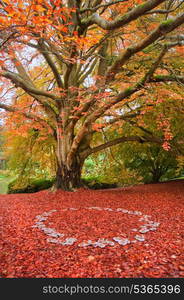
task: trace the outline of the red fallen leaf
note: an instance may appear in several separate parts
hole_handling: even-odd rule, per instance
[[[184,188],[183,181],[159,184],[148,185],[122,189],[98,191],[80,189],[74,193],[59,191],[53,194],[47,191],[38,192],[34,194],[0,195],[0,229],[3,234],[3,238],[0,245],[3,258],[0,263],[1,277],[31,277],[35,278],[42,277],[46,278],[81,277],[141,277],[184,277],[184,267],[180,262],[184,260],[183,253],[183,232],[184,220],[183,216],[184,210],[183,202],[184,198]],[[75,244],[71,246],[64,246],[47,243],[47,237],[37,228],[32,228],[36,216],[53,209],[57,210],[45,223],[60,232],[64,231],[72,237],[76,236],[79,241],[92,239],[96,242],[100,236],[109,239],[114,236],[118,236],[131,238],[137,232],[131,232],[130,228],[137,228],[138,217],[107,211],[84,211],[84,207],[90,206],[109,207],[114,210],[121,207],[125,209],[140,211],[144,214],[151,215],[151,219],[160,223],[158,230],[146,233],[145,242],[139,242],[122,247],[119,245],[109,246],[101,249],[92,247],[80,248]],[[61,208],[79,208],[79,211],[69,211],[61,212]]]
[[[87,257],[87,260],[90,262],[95,260],[95,257],[91,255]]]

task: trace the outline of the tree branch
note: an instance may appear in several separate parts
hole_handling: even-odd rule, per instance
[[[120,121],[127,121],[129,119],[137,117],[139,114],[140,116],[140,112],[137,112],[133,113],[125,115],[121,115],[117,117],[112,119],[105,123],[104,124],[103,128],[105,128],[112,125],[112,124],[116,123]]]
[[[106,76],[106,83],[108,83],[113,80],[116,74],[121,71],[122,66],[128,61],[128,59],[138,52],[144,49],[148,46],[154,42],[160,37],[172,31],[184,23],[184,13],[179,16],[175,18],[172,20],[165,21],[158,26],[151,34],[133,47],[129,47],[119,56],[115,62],[110,68]]]
[[[148,0],[148,1],[141,5],[139,5],[130,11],[119,18],[119,16],[116,20],[112,21],[108,21],[99,16],[97,13],[95,13],[91,16],[90,16],[88,20],[82,20],[82,24],[87,27],[93,24],[97,24],[100,27],[106,30],[113,30],[121,27],[128,24],[144,14],[145,13],[156,7],[162,3],[166,1],[164,0]]]
[[[164,9],[166,10],[162,9],[158,10],[153,10],[145,13],[144,15],[153,14],[158,14],[156,13],[161,14],[170,14],[168,13],[173,12],[179,8],[184,2],[183,0],[181,2],[181,3],[178,4],[175,8],[171,9]]]
[[[52,71],[56,80],[57,84],[59,88],[63,88],[63,85],[60,74],[56,66],[56,65],[52,59],[48,52],[48,50],[46,46],[43,41],[41,41],[39,42],[39,46],[38,51],[39,49],[42,55],[43,55],[45,59]]]
[[[18,72],[18,75],[27,82],[28,82],[30,86],[36,89],[36,87],[33,81],[30,77],[20,60],[19,60],[14,51],[13,58],[11,59],[14,64],[14,65]],[[54,101],[50,99],[49,102],[45,100],[45,97],[29,93],[34,98],[42,105],[46,112],[48,112],[48,108],[51,112],[51,113],[55,115],[56,113],[55,108],[54,110],[53,105],[58,104]],[[53,103],[48,103],[51,102]]]
[[[87,71],[85,72],[86,71],[80,72],[83,74],[79,74],[78,79],[78,84],[81,85],[87,77],[90,73],[91,75],[91,73],[95,67],[97,63],[98,58],[95,58],[89,67],[87,67]]]
[[[1,103],[0,104],[0,109],[3,109],[9,112],[14,113],[15,113],[15,112],[20,114],[21,115],[22,115],[27,118],[35,121],[42,124],[43,126],[47,128],[49,126],[54,132],[55,130],[55,129],[52,124],[49,124],[51,123],[31,113],[28,113],[20,110],[16,108],[9,105],[8,105]]]
[[[94,7],[90,7],[81,9],[78,11],[82,14],[88,12],[88,11],[93,12],[94,12],[101,8],[108,8],[110,6],[124,2],[126,2],[129,0],[116,0],[118,1],[114,1],[107,3],[98,5]]]
[[[184,84],[184,76],[180,76],[168,75],[155,75],[154,77],[149,80],[149,82],[176,82]]]
[[[152,142],[159,144],[163,143],[161,142],[163,141],[159,138],[155,137],[149,137],[141,136],[143,137],[135,136],[131,136],[127,137],[121,137],[107,142],[91,149],[88,149],[85,154],[87,156],[91,154],[105,149],[109,147],[111,147],[118,144],[126,142],[137,142],[141,143]]]
[[[84,135],[89,131],[88,129],[92,123],[100,117],[110,108],[121,101],[126,98],[128,98],[133,94],[143,88],[148,81],[152,78],[153,74],[159,65],[161,61],[167,50],[167,47],[164,47],[155,62],[154,62],[149,70],[142,79],[131,88],[126,89],[119,94],[114,100],[101,107],[89,116],[84,123],[83,126],[77,134],[74,139],[73,142],[69,155],[68,156],[70,160],[72,156],[74,156],[78,146],[80,143]]]
[[[60,100],[58,96],[54,94],[50,93],[46,91],[41,90],[31,86],[30,83],[25,80],[17,74],[10,71],[3,71],[5,72],[0,72],[0,76],[2,76],[12,81],[12,82],[16,87],[20,87],[24,90],[30,94],[38,95],[46,97],[58,101],[56,100]]]

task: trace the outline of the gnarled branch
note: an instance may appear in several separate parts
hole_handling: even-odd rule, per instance
[[[179,16],[173,19],[174,20],[169,20],[162,23],[149,35],[139,43],[132,47],[128,47],[117,59],[114,64],[110,67],[106,76],[106,83],[108,83],[113,80],[116,74],[120,71],[122,66],[128,61],[128,59],[138,52],[144,49],[148,46],[153,43],[159,38],[172,31],[184,23],[184,13]]]
[[[50,93],[46,91],[38,89],[32,86],[28,81],[23,79],[19,74],[14,73],[10,71],[2,71],[4,72],[0,72],[0,76],[2,76],[12,81],[12,82],[15,86],[20,87],[24,90],[30,94],[31,92],[31,94],[43,96],[57,101],[59,98],[58,96],[52,93]]]
[[[147,136],[141,136],[143,137],[135,136],[130,136],[128,137],[121,137],[107,142],[93,148],[87,150],[85,154],[87,156],[91,154],[105,149],[116,145],[121,143],[128,142],[136,142],[140,143],[153,142],[160,145],[162,142],[162,140],[160,138]]]
[[[113,21],[108,21],[99,16],[97,13],[95,13],[91,16],[90,16],[88,20],[82,20],[82,24],[87,27],[93,24],[97,24],[100,27],[106,30],[113,30],[121,27],[128,24],[144,14],[145,13],[156,7],[162,3],[166,1],[164,0],[149,0],[143,4],[138,6],[134,8],[130,11],[119,18]]]

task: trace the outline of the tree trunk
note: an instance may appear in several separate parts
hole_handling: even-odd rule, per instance
[[[150,182],[154,183],[158,183],[162,175],[162,172],[158,169],[156,169],[152,171],[152,181]]]
[[[58,166],[56,177],[56,181],[55,185],[56,189],[61,189],[69,191],[73,191],[76,187],[77,188],[81,187],[81,177],[82,163],[76,159],[75,160],[74,162],[73,162],[71,167],[69,167],[65,164],[59,165]]]
[[[81,173],[84,161],[85,160],[80,157],[79,150],[72,159],[69,159],[68,155],[70,152],[74,136],[72,131],[62,132],[62,124],[58,122],[57,127],[57,132],[56,145],[57,143],[56,152],[57,162],[56,181],[54,187],[56,189],[61,189],[71,191],[81,186]]]

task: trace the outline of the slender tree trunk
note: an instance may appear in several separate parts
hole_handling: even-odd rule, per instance
[[[162,173],[159,169],[156,169],[152,171],[152,183],[158,183],[160,179],[163,174]]]

